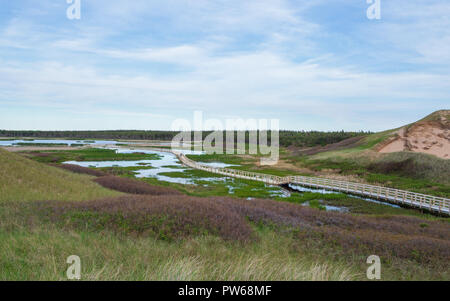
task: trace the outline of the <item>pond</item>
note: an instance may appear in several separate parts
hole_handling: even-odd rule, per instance
[[[174,172],[183,172],[190,169],[181,164],[177,157],[171,153],[156,151],[157,150],[139,149],[117,148],[108,148],[113,149],[118,153],[135,153],[158,154],[160,158],[153,160],[123,161],[101,161],[97,162],[83,161],[68,161],[63,163],[68,164],[72,164],[87,167],[103,168],[106,167],[137,167],[142,166],[142,169],[134,171],[137,178],[155,178],[160,181],[190,185],[195,185],[197,181],[204,181],[208,182],[217,181],[224,181],[224,178],[216,177],[199,177],[194,179],[181,177],[170,177],[162,174]],[[216,167],[225,167],[236,166],[232,165],[212,162],[213,163],[203,163],[203,164]],[[200,155],[204,152],[187,150],[176,150],[186,155],[189,154]]]

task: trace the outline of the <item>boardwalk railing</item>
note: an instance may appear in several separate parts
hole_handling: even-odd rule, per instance
[[[342,192],[369,197],[376,199],[385,200],[389,202],[406,206],[424,209],[437,213],[450,215],[450,199],[390,188],[359,183],[335,180],[323,178],[299,176],[290,176],[284,177],[226,168],[221,168],[213,167],[199,163],[189,159],[182,153],[166,149],[158,149],[159,151],[170,152],[176,155],[183,164],[189,167],[213,173],[231,177],[258,181],[274,185],[293,184]]]
[[[343,181],[334,180],[323,178],[296,176],[292,176],[288,178],[290,183],[299,185],[326,189],[360,195],[404,205],[428,210],[430,211],[448,215],[450,211],[449,208],[450,200],[445,198],[427,195],[401,190],[386,187]]]

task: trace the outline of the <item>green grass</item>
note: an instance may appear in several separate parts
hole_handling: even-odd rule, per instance
[[[233,179],[229,178],[224,181],[220,180],[220,176],[213,174],[204,172],[204,174],[197,170],[191,170],[192,174],[202,175],[202,177],[213,178],[217,178],[217,181],[206,181],[199,178],[195,178],[193,179],[196,185],[185,185],[176,183],[162,182],[154,178],[145,178],[139,179],[150,184],[155,185],[174,188],[188,195],[193,196],[207,197],[212,196],[231,196],[248,198],[246,197],[253,197],[270,198],[270,190],[266,189],[263,183],[259,182],[240,179]],[[181,173],[163,173],[160,175],[165,175],[175,177],[180,177],[185,178],[185,174]],[[232,186],[234,190],[234,194],[230,194],[230,190],[228,186]]]
[[[390,172],[406,177],[412,177],[418,179],[424,179],[426,180],[444,184],[450,184],[450,160],[446,159],[441,159],[432,155],[409,152],[398,152],[394,153],[384,154],[373,162],[374,167],[385,166],[389,167],[389,165],[403,163],[403,167]]]
[[[392,135],[392,133],[396,131],[394,130],[389,130],[384,132],[373,134],[372,134],[362,139],[361,143],[357,146],[353,148],[349,149],[355,151],[360,151],[364,150],[371,149],[388,138],[388,137]]]
[[[273,168],[269,166],[257,166],[256,162],[259,162],[259,156],[256,155],[252,156],[247,156],[244,158],[240,155],[213,154],[206,154],[204,155],[187,155],[188,158],[194,161],[199,162],[209,163],[214,162],[218,162],[227,164],[236,165],[229,167],[232,169],[248,171],[252,172],[256,172],[270,175],[281,176],[299,175],[299,173],[294,172],[290,170],[285,170],[281,169]],[[286,150],[280,148],[280,153],[286,153]]]
[[[65,274],[69,265],[65,263],[68,256],[75,254],[81,258],[81,280],[179,280],[183,281],[202,280],[350,280],[362,278],[363,270],[351,266],[343,260],[335,262],[296,250],[294,243],[288,238],[270,233],[262,234],[260,242],[243,246],[233,243],[226,243],[215,237],[199,237],[177,242],[167,242],[151,238],[135,239],[128,237],[119,237],[110,233],[74,232],[65,232],[52,228],[35,230],[31,232],[18,230],[10,232],[0,231],[0,240],[4,243],[0,244],[0,280],[68,280]],[[284,244],[284,248],[273,248]]]
[[[381,184],[381,185],[425,194],[432,195],[449,198],[450,196],[450,185],[447,185],[429,181],[423,180],[404,177],[396,175],[389,175],[374,173],[368,173],[363,177],[370,183]]]
[[[421,193],[443,197],[450,197],[450,186],[449,177],[450,163],[449,161],[421,154],[401,154],[388,154],[372,161],[362,158],[355,158],[339,157],[324,159],[310,159],[306,157],[292,159],[296,164],[310,169],[314,171],[333,170],[343,175],[355,175],[363,179],[368,183]],[[382,164],[394,164],[408,159],[413,158],[417,163],[412,167],[404,171],[400,170],[395,170],[384,173],[374,171],[373,169]]]
[[[244,159],[241,157],[237,155],[215,154],[204,154],[202,155],[187,155],[188,158],[194,161],[208,163],[215,162],[219,162],[227,164],[236,165],[246,164],[253,163],[257,160],[255,159]]]
[[[58,168],[40,164],[16,154],[7,152],[0,149],[0,203],[11,201],[59,200],[63,201],[70,200],[78,201],[120,195],[118,193],[105,189],[91,181],[92,177],[72,173]]]
[[[200,170],[192,169],[186,169],[186,170],[178,172],[165,172],[159,173],[159,175],[174,178],[191,178],[195,179],[202,178],[222,178],[223,176],[204,171]]]
[[[122,176],[133,178],[135,177],[136,173],[136,171],[150,169],[151,169],[155,168],[149,165],[140,165],[142,166],[122,167],[116,167],[114,166],[112,167],[96,168],[94,169],[99,170],[113,175]]]

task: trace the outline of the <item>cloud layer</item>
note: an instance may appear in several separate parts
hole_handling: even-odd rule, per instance
[[[435,110],[448,108],[450,87],[450,3],[443,1],[382,1],[382,20],[372,21],[366,18],[367,1],[301,1],[267,0],[228,1],[184,0],[156,1],[82,0],[82,19],[77,21],[69,21],[64,14],[68,4],[63,1],[41,1],[10,2],[1,8],[0,35],[0,128],[19,129],[167,129],[176,118],[192,118],[193,110],[203,110],[206,118],[279,118],[281,127],[286,129],[351,130],[383,130],[413,121]]]

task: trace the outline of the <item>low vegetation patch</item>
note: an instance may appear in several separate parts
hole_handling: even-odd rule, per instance
[[[169,188],[158,186],[153,186],[146,183],[138,180],[120,177],[114,176],[106,176],[95,179],[94,181],[104,187],[122,192],[131,194],[156,195],[177,195],[181,194],[177,190]]]
[[[111,230],[119,233],[143,236],[155,236],[164,240],[172,240],[189,236],[216,235],[226,240],[248,241],[252,238],[253,232],[250,226],[246,221],[244,217],[228,209],[225,205],[206,198],[194,198],[186,196],[179,196],[168,195],[159,197],[151,196],[126,196],[117,198],[78,203],[63,203],[57,202],[41,203],[41,208],[43,208],[47,218],[61,224],[83,230],[94,231],[100,231]]]
[[[375,172],[387,174],[391,174],[418,179],[423,179],[436,182],[442,184],[449,184],[450,178],[450,160],[446,159],[441,159],[434,156],[425,154],[408,152],[400,152],[396,153],[385,154],[379,159],[368,166],[368,169]]]
[[[439,271],[444,271],[449,268],[450,256],[450,229],[445,221],[424,220],[419,218],[396,216],[356,216],[335,212],[327,212],[294,204],[261,199],[250,200],[221,197],[200,198],[184,196],[163,195],[165,196],[130,196],[78,203],[44,202],[39,203],[39,212],[48,220],[65,227],[80,229],[84,231],[103,231],[107,230],[130,235],[156,236],[157,238],[170,240],[201,235],[217,235],[226,240],[247,241],[257,238],[255,229],[272,229],[284,235],[291,235],[300,242],[329,250],[331,255],[360,256],[371,254],[377,254],[387,261],[398,260],[406,260],[432,266]]]
[[[107,167],[97,168],[97,170],[99,170],[109,175],[122,176],[131,178],[135,178],[136,172],[140,170],[150,169],[154,168],[150,165],[146,165],[144,166],[140,166],[120,167],[115,166],[111,167]]]
[[[53,166],[61,168],[72,172],[81,174],[85,174],[97,177],[106,176],[106,173],[105,173],[101,171],[77,165],[69,164],[53,164]]]

